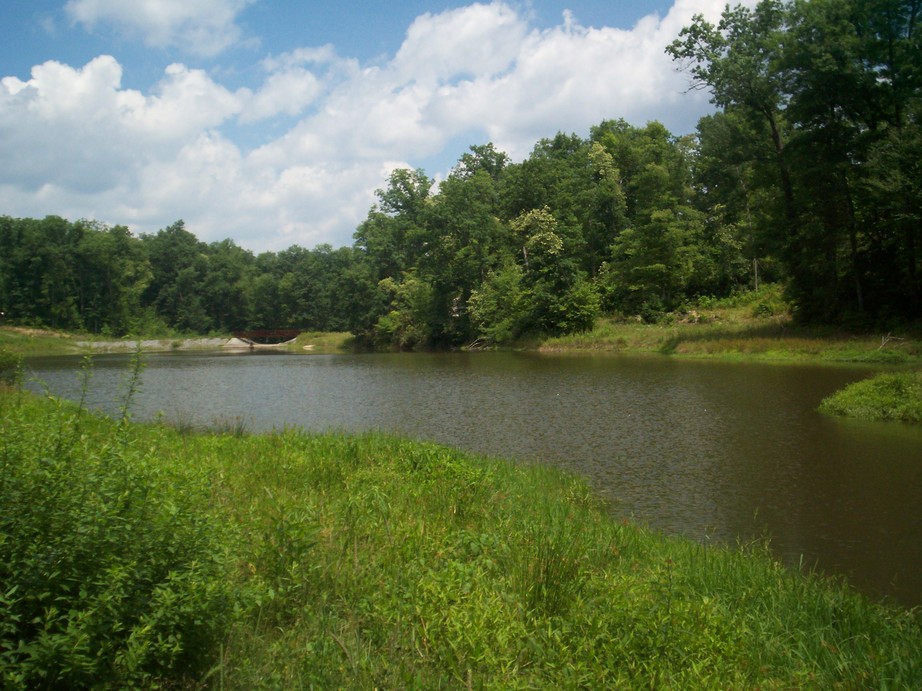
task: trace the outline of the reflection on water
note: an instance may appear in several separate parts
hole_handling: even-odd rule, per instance
[[[827,418],[814,411],[821,398],[868,373],[866,369],[677,361],[669,359],[507,353],[330,355],[170,353],[147,356],[142,388],[133,405],[135,417],[148,420],[162,413],[166,419],[199,424],[241,419],[250,431],[289,427],[354,430],[381,429],[449,444],[480,453],[560,465],[587,476],[617,512],[661,529],[701,540],[734,541],[769,535],[776,553],[789,562],[817,563],[826,571],[844,574],[857,586],[873,594],[886,594],[906,604],[922,604],[922,431],[904,426],[856,423]],[[127,356],[97,356],[87,403],[112,413],[117,411],[127,367]],[[77,398],[80,388],[74,358],[30,360],[36,374],[57,394]]]

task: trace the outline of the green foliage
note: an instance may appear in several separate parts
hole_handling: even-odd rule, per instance
[[[354,315],[373,306],[353,249],[322,245],[310,251],[298,247],[257,257],[228,240],[208,244],[198,241],[181,220],[154,234],[134,238],[124,226],[107,227],[97,222],[70,222],[52,216],[41,221],[0,217],[0,247],[5,257],[0,263],[0,311],[6,323],[50,327],[117,337],[133,333],[154,336],[231,331],[252,328],[302,328],[306,330],[347,330]]]
[[[399,284],[391,278],[384,278],[379,284],[379,289],[385,294],[390,310],[377,319],[374,330],[375,339],[382,345],[392,345],[404,350],[428,345],[431,334],[430,330],[426,328],[431,314],[433,297],[432,288],[429,284],[418,279],[413,273],[405,274]]]
[[[523,306],[524,299],[523,288],[523,269],[515,263],[511,263],[502,269],[490,273],[481,288],[473,291],[469,305],[472,322],[480,333],[489,343],[498,344],[509,343],[518,338],[527,327],[523,317],[526,312]]]
[[[763,0],[752,7],[727,7],[716,27],[697,15],[666,50],[689,72],[696,87],[708,89],[723,113],[701,120],[699,178],[703,209],[720,212],[719,222],[742,230],[741,241],[751,261],[772,256],[780,262],[788,277],[788,297],[799,321],[880,326],[916,318],[922,303],[918,213],[920,194],[918,158],[918,118],[922,101],[916,3],[903,1],[823,0],[800,2]]]
[[[0,620],[0,676],[7,687],[149,686],[166,679],[196,678],[207,669],[234,613],[222,546],[223,526],[208,517],[209,490],[207,480],[178,465],[164,464],[136,441],[127,427],[114,436],[109,425],[66,403],[25,400],[15,404],[6,400],[0,409],[0,579],[4,604]]]
[[[23,374],[23,365],[21,356],[0,347],[0,385],[11,386],[17,386],[21,383]]]
[[[874,421],[895,421],[922,424],[922,372],[904,373],[880,374],[870,379],[854,383],[824,399],[820,406],[821,411],[830,414]]]

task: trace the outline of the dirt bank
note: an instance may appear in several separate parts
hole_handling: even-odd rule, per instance
[[[138,341],[134,340],[104,341],[75,341],[74,345],[80,348],[88,349],[97,352],[129,352],[137,349],[140,342],[141,351],[162,351],[211,349],[224,347],[230,340],[226,338],[196,338],[194,339],[155,339]]]

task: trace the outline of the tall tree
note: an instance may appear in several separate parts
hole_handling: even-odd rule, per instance
[[[145,305],[151,305],[169,326],[184,331],[203,333],[212,329],[212,321],[205,308],[203,297],[203,288],[207,270],[207,246],[186,229],[184,221],[180,220],[152,235],[142,235],[141,239],[147,251],[152,273],[151,281],[143,297]]]
[[[120,226],[109,228],[97,223],[78,222],[84,227],[73,256],[77,283],[77,301],[83,327],[95,333],[108,333],[119,336],[135,330],[141,311],[141,297],[151,278],[150,266],[141,246],[126,227]]]
[[[738,110],[742,116],[752,119],[757,131],[765,132],[771,142],[779,183],[783,194],[785,220],[792,233],[797,223],[797,213],[791,169],[785,153],[788,125],[784,116],[788,98],[780,65],[787,15],[784,4],[779,0],[761,0],[754,9],[739,5],[725,8],[717,27],[705,20],[702,15],[695,15],[690,25],[682,29],[678,38],[668,46],[667,51],[692,77],[692,88],[710,90],[712,102],[727,111]]]
[[[202,282],[202,298],[204,307],[213,328],[222,331],[233,331],[245,328],[250,307],[248,300],[247,284],[251,281],[255,260],[251,252],[240,247],[232,240],[226,239],[209,244],[204,254],[207,258],[205,272]]]

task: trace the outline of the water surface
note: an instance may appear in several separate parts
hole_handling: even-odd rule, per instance
[[[293,426],[313,430],[387,430],[497,456],[556,464],[585,475],[618,513],[666,531],[704,541],[738,541],[769,535],[775,552],[788,563],[815,563],[826,572],[846,575],[855,586],[873,596],[885,595],[907,605],[922,604],[922,430],[901,425],[859,423],[825,417],[814,411],[821,399],[847,383],[869,375],[867,368],[683,361],[668,358],[500,353],[324,355],[189,353],[147,355],[142,386],[131,408],[138,419],[164,418],[186,424],[225,424],[239,419],[252,432]],[[128,356],[96,356],[87,403],[113,414],[121,407]],[[74,357],[29,360],[36,375],[55,393],[76,399],[80,390]]]

